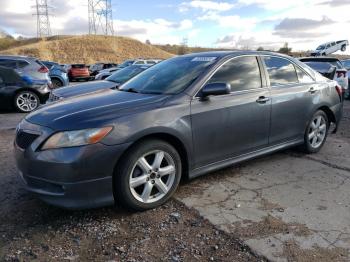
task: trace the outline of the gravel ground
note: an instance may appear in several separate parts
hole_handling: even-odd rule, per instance
[[[264,259],[253,254],[249,248],[233,237],[217,229],[195,211],[174,200],[157,209],[141,213],[128,213],[117,208],[107,208],[83,211],[67,211],[50,206],[34,198],[25,191],[17,175],[12,154],[12,143],[14,136],[14,129],[10,130],[0,130],[0,201],[1,205],[0,228],[0,261],[70,261],[74,260],[79,261],[91,260],[98,261],[265,261]]]

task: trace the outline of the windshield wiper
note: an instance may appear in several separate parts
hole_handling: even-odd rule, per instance
[[[129,89],[120,89],[118,90],[128,92],[135,93],[139,93],[136,89],[132,88],[127,88]]]

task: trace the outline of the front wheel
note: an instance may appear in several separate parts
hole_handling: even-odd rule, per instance
[[[344,45],[341,47],[341,51],[345,52],[346,50],[346,45]]]
[[[176,149],[171,145],[161,140],[147,140],[133,147],[123,158],[120,162],[120,165],[116,167],[116,171],[114,177],[114,193],[116,202],[128,209],[142,211],[160,206],[168,200],[174,193],[180,181],[182,170],[181,158]]]
[[[16,95],[14,99],[14,104],[17,110],[23,113],[27,113],[32,111],[36,109],[40,104],[40,100],[38,96],[34,93],[30,91],[22,91],[17,94]]]
[[[323,111],[319,110],[313,116],[307,127],[304,135],[304,139],[303,150],[307,153],[316,153],[321,149],[325,142],[328,134],[329,124],[327,115]]]

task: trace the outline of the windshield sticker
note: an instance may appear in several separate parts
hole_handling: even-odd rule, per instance
[[[196,57],[191,60],[193,62],[210,62],[216,59],[218,57]]]

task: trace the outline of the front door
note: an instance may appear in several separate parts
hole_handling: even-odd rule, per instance
[[[204,101],[197,97],[191,102],[191,114],[193,139],[195,154],[195,167],[198,167],[213,163],[250,152],[267,146],[269,134],[271,103],[269,90],[262,82],[261,74],[258,62],[256,56],[244,56],[234,58],[223,64],[209,80],[208,83],[230,83],[231,87],[231,93],[226,95],[212,96]]]

